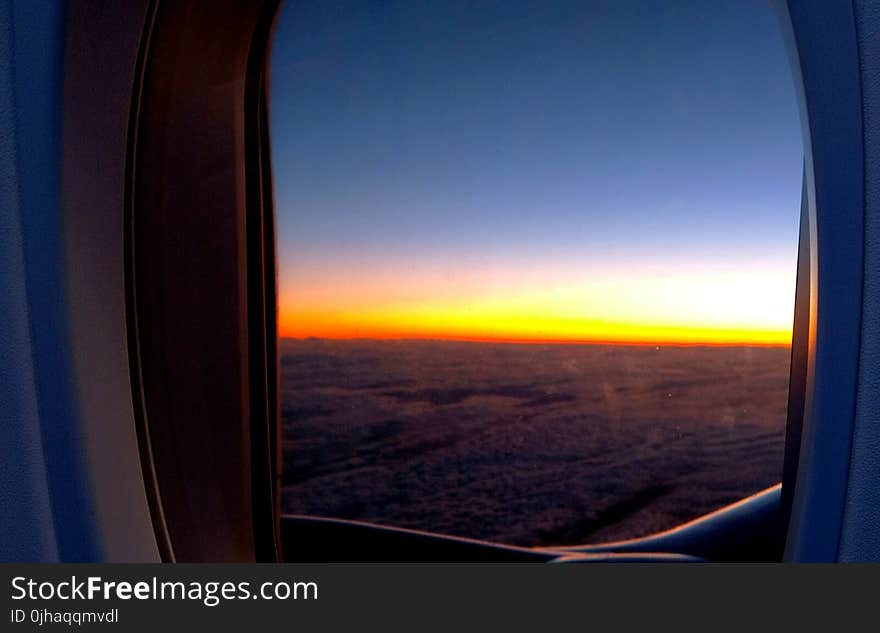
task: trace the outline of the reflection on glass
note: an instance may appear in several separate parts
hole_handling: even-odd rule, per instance
[[[525,545],[574,543],[624,538],[672,526],[779,481],[782,462],[802,161],[797,110],[786,55],[775,17],[762,0],[719,3],[569,2],[289,2],[277,23],[271,67],[271,118],[278,239],[283,422],[285,436],[284,509],[289,512],[364,520]]]

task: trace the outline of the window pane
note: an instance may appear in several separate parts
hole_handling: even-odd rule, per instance
[[[362,520],[523,545],[573,544],[638,536],[678,524],[778,482],[781,477],[803,153],[791,74],[775,16],[764,1],[580,2],[288,2],[276,27],[271,66],[271,123],[277,218],[285,512]]]

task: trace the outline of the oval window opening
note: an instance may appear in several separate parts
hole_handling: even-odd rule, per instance
[[[779,482],[782,471],[803,158],[798,112],[787,55],[775,16],[765,2],[580,2],[346,3],[344,8],[305,0],[286,4],[276,27],[271,64],[271,133],[277,225],[285,512],[372,522],[524,546],[581,544],[631,538],[667,529]]]

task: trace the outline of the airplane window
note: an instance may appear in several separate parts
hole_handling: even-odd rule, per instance
[[[272,51],[270,107],[278,254],[284,512],[362,521],[527,546],[590,543],[640,536],[679,524],[779,482],[783,460],[803,157],[794,85],[776,16],[763,0],[639,2],[601,1],[320,2],[288,1],[276,25]]]

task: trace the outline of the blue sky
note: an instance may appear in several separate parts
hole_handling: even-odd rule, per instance
[[[277,23],[271,61],[271,126],[282,301],[315,285],[338,293],[375,279],[393,280],[395,269],[428,276],[433,284],[455,284],[459,270],[538,270],[549,279],[561,271],[725,269],[765,267],[793,289],[802,165],[800,126],[788,60],[775,15],[765,1],[523,2],[325,2],[288,0]]]

